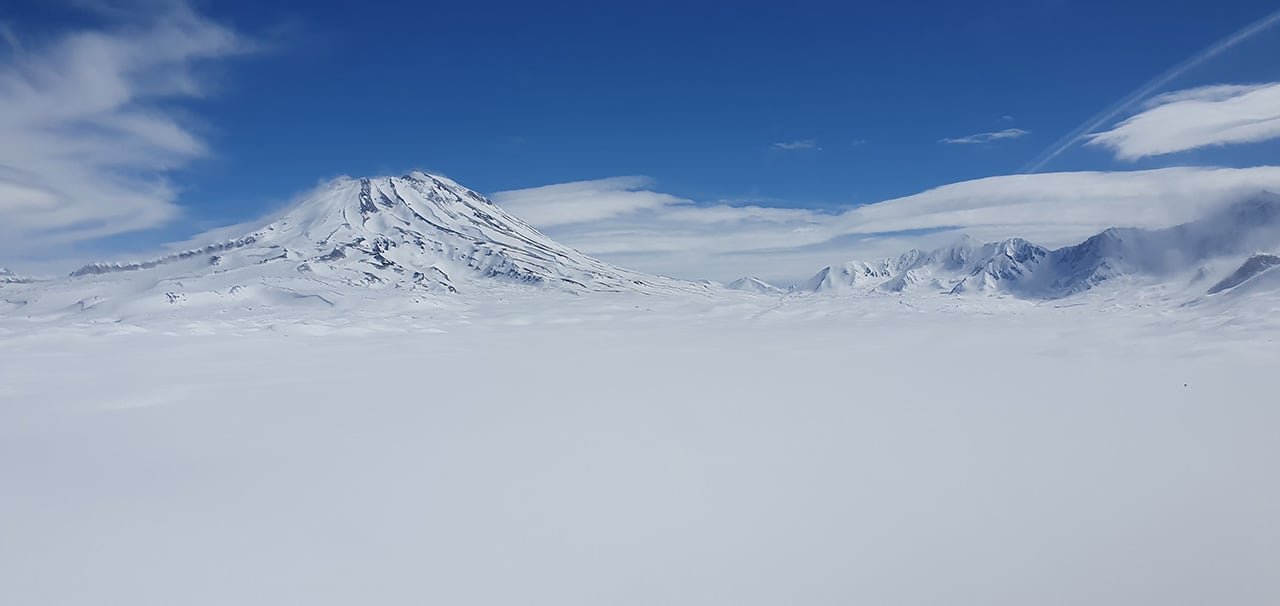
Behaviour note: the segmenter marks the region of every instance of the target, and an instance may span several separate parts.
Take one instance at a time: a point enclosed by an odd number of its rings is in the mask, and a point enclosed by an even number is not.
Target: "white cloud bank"
[[[1008,140],[1020,138],[1030,134],[1030,131],[1017,128],[1010,128],[998,131],[981,133],[955,138],[944,138],[939,140],[940,143],[947,144],[966,144],[970,145],[979,144],[984,144],[1004,140]]]
[[[641,270],[688,278],[730,279],[743,275],[756,275],[783,283],[798,281],[828,264],[854,259],[896,254],[914,246],[939,245],[963,232],[988,241],[1018,236],[1052,247],[1073,243],[1110,226],[1164,227],[1191,220],[1216,207],[1263,190],[1280,191],[1280,167],[1269,166],[1243,169],[1182,167],[1147,171],[1054,173],[992,177],[942,186],[921,193],[837,212],[757,206],[707,205],[643,189],[653,184],[633,177],[582,182],[494,194],[497,202],[559,240],[593,255]],[[570,203],[555,199],[559,187],[572,194]],[[567,217],[572,208],[583,209],[583,221]],[[602,202],[593,209],[593,198]]]
[[[600,221],[614,217],[665,206],[691,203],[676,197],[643,189],[653,185],[653,179],[641,176],[624,176],[591,181],[572,182],[521,190],[517,192],[500,192],[493,195],[492,199],[524,220],[545,228]]]
[[[1156,97],[1146,104],[1146,110],[1123,121],[1111,130],[1088,136],[1088,144],[1111,149],[1120,160],[1134,160],[1206,147],[1258,142],[1280,137],[1280,82],[1256,85],[1215,85],[1179,91]]]
[[[47,44],[35,46],[14,38],[10,53],[0,53],[0,240],[0,250],[90,239],[158,226],[177,215],[174,189],[164,180],[164,173],[206,153],[206,146],[165,101],[201,96],[204,91],[195,68],[200,61],[246,52],[249,44],[235,32],[211,22],[181,2],[149,3],[133,11],[117,6],[108,14],[114,25],[106,30],[69,32]]]

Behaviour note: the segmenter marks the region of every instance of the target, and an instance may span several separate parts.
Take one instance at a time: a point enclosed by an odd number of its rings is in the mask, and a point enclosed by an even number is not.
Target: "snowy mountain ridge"
[[[1201,279],[1216,272],[1211,266],[1225,265],[1232,271],[1202,293],[1215,294],[1236,288],[1280,266],[1280,258],[1268,252],[1280,252],[1280,195],[1265,191],[1192,222],[1163,229],[1109,228],[1077,244],[1053,250],[1017,237],[986,244],[966,235],[947,246],[929,251],[913,249],[896,257],[828,266],[787,292],[845,294],[884,292],[930,291],[953,294],[982,293],[1004,294],[1033,299],[1056,299],[1087,291],[1117,278],[1174,279],[1185,273]],[[769,283],[748,284],[739,279],[727,287],[754,292],[771,292]]]

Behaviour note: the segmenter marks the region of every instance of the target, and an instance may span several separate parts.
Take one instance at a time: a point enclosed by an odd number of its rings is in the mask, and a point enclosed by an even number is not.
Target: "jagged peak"
[[[929,253],[917,248],[912,248],[897,257],[896,266],[897,269],[905,269],[917,264],[928,257]]]
[[[1024,257],[1030,255],[1041,255],[1048,250],[1040,246],[1022,238],[1018,237],[1012,237],[996,243],[994,247],[998,254],[1014,258]]]
[[[871,261],[855,260],[847,262],[841,268],[855,271],[873,271],[879,269],[880,267],[888,265],[890,261],[886,259],[875,260]]]
[[[1011,237],[995,242],[996,246],[1002,249],[1017,249],[1038,246],[1033,243],[1021,237]]]
[[[1119,245],[1123,240],[1122,236],[1123,228],[1110,227],[1087,238],[1080,243],[1064,247],[1058,250],[1074,257],[1086,255],[1104,254]]]

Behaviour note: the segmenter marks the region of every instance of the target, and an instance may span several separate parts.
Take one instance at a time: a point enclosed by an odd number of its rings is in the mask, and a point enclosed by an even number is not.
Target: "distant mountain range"
[[[1280,195],[1265,191],[1198,220],[1166,229],[1110,228],[1077,244],[1052,250],[1017,237],[993,243],[982,243],[966,236],[948,246],[929,251],[914,249],[896,257],[826,267],[805,282],[785,290],[758,279],[748,277],[728,284],[729,288],[759,293],[784,292],[835,293],[928,291],[952,294],[997,293],[1033,299],[1056,299],[1087,291],[1122,278],[1151,281],[1184,279],[1190,289],[1200,288],[1201,294],[1216,294],[1280,278],[1280,256],[1271,253],[1280,252]]]
[[[1190,223],[1164,229],[1110,228],[1076,245],[1051,250],[1016,237],[988,244],[964,236],[948,246],[929,251],[911,250],[897,257],[826,267],[804,283],[783,289],[756,278],[744,278],[723,286],[659,277],[614,266],[556,242],[473,191],[443,177],[414,172],[403,176],[333,180],[276,216],[241,228],[227,228],[203,243],[148,260],[89,264],[60,279],[29,279],[0,268],[0,314],[46,316],[95,310],[118,317],[193,308],[221,313],[268,308],[400,305],[399,301],[437,302],[542,290],[574,294],[617,292],[681,296],[743,291],[759,295],[907,293],[963,295],[995,294],[1032,299],[1058,299],[1109,285],[1121,288],[1163,283],[1197,296],[1280,291],[1280,195],[1263,192]]]

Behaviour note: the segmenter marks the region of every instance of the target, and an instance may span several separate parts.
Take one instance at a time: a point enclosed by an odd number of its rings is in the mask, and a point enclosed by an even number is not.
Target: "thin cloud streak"
[[[990,143],[996,141],[1017,139],[1029,135],[1030,131],[1017,128],[1010,128],[999,131],[979,133],[956,138],[941,138],[938,143],[949,144],[973,145]]]
[[[1275,25],[1280,22],[1280,10],[1276,10],[1212,45],[1203,51],[1180,63],[1145,84],[1068,133],[1026,165],[1020,172],[1029,173],[1037,172],[1087,135],[1103,127],[1182,75]]]
[[[5,44],[11,53],[16,54],[23,52],[23,47],[20,40],[14,32],[11,26],[6,22],[0,21],[0,38]]]
[[[818,151],[822,149],[815,140],[798,140],[794,141],[773,143],[771,147],[776,150],[789,151],[809,150]]]

